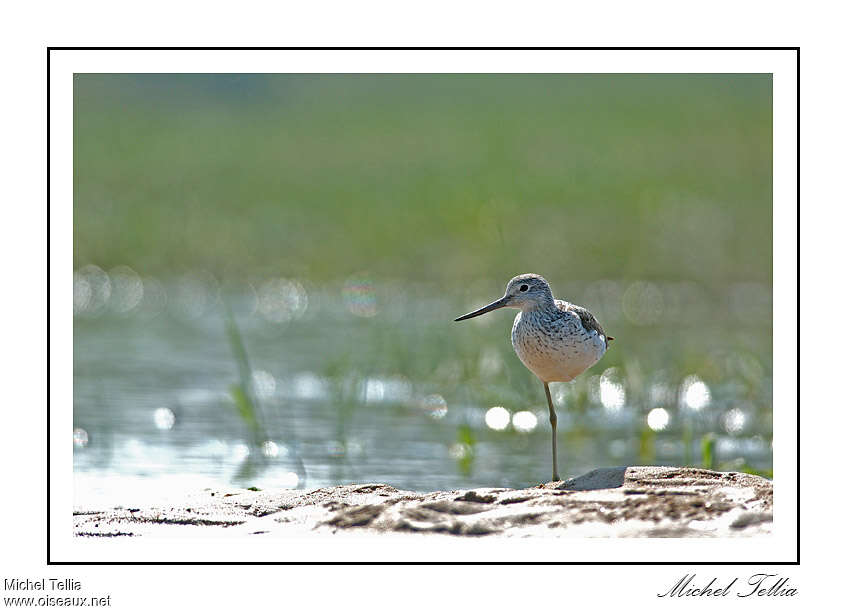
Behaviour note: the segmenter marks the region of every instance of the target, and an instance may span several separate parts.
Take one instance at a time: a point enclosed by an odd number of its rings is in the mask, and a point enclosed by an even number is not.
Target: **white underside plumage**
[[[606,337],[594,330],[588,331],[583,326],[578,316],[570,312],[559,312],[554,318],[542,311],[531,310],[524,312],[519,312],[515,318],[511,335],[513,347],[523,364],[543,382],[569,382],[597,362],[603,355],[607,348]]]

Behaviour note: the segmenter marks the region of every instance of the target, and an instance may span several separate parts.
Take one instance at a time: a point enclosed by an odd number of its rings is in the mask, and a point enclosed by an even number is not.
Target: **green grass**
[[[237,413],[249,432],[252,449],[251,454],[260,456],[261,444],[268,439],[265,427],[262,422],[261,409],[253,389],[252,370],[249,363],[249,357],[242,337],[231,309],[228,303],[224,303],[225,325],[234,361],[237,367],[238,375],[238,382],[230,385],[230,395]]]
[[[324,282],[364,271],[378,278],[454,283],[489,277],[503,284],[512,274],[530,270],[568,279],[637,278],[697,281],[714,287],[735,280],[771,281],[771,80],[769,75],[438,75],[166,76],[77,75],[75,82],[74,141],[74,264],[131,265],[140,273],[159,274],[200,267],[221,276],[277,274]]]

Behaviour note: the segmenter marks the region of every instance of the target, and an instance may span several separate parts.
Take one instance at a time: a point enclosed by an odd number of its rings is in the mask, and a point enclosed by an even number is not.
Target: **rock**
[[[342,536],[346,534],[390,533],[412,537],[428,534],[471,537],[646,537],[747,537],[772,533],[773,482],[755,475],[690,468],[635,466],[597,469],[575,478],[524,489],[489,488],[425,493],[398,490],[386,484],[356,484],[305,490],[208,490],[191,494],[172,507],[118,509],[76,508],[74,512],[74,535],[89,537],[137,536],[154,534],[171,536],[188,535],[185,530],[201,530],[204,536],[270,537],[309,533]]]
[[[628,468],[624,467],[616,467],[612,468],[600,468],[578,477],[566,480],[558,488],[564,490],[570,490],[577,491],[616,488],[622,486],[625,480],[625,476]]]

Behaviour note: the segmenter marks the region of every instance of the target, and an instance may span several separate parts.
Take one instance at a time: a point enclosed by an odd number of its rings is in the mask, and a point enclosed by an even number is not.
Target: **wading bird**
[[[466,320],[503,307],[519,309],[512,328],[511,337],[513,348],[524,365],[538,377],[545,387],[552,433],[553,481],[560,480],[557,467],[557,417],[549,389],[549,382],[569,382],[597,362],[607,350],[608,344],[613,338],[607,336],[596,318],[585,308],[554,298],[548,282],[538,274],[523,274],[510,279],[503,297],[479,309],[459,317],[455,321]]]

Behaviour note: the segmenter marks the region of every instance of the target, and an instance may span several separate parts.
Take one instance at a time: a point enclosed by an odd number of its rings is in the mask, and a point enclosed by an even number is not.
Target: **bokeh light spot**
[[[683,404],[689,409],[694,411],[698,411],[707,406],[711,400],[711,394],[708,386],[696,375],[692,375],[685,378],[682,384],[682,393],[681,395]]]
[[[78,272],[75,272],[73,279],[73,311],[75,315],[85,312],[92,298],[92,288],[86,277]]]
[[[295,397],[301,399],[320,399],[328,396],[329,390],[329,386],[326,380],[311,372],[304,372],[295,376],[292,382],[292,390]]]
[[[243,443],[238,443],[233,446],[232,451],[232,456],[234,460],[238,461],[246,459],[250,454],[250,449],[248,445]]]
[[[441,395],[435,394],[431,394],[422,399],[421,405],[430,417],[436,419],[442,419],[448,413],[448,407],[445,399]]]
[[[138,307],[142,300],[144,293],[144,284],[136,272],[127,266],[118,266],[109,271],[112,288],[110,303],[111,310],[122,315],[128,314]]]
[[[269,321],[276,323],[286,323],[301,317],[305,312],[308,306],[308,297],[304,288],[299,282],[282,278],[268,280],[262,284],[258,292],[258,308],[260,313]]]
[[[722,419],[723,427],[727,432],[732,434],[737,433],[743,430],[747,421],[747,416],[745,412],[738,408],[733,408],[724,413]]]
[[[82,428],[73,428],[73,443],[75,447],[83,448],[88,445],[89,441],[89,437],[87,431]]]
[[[378,311],[376,292],[372,281],[368,277],[361,276],[351,278],[346,281],[342,290],[342,295],[344,304],[348,311],[357,316],[368,318],[376,315]]]
[[[664,304],[661,291],[654,283],[638,281],[628,287],[622,298],[622,308],[624,313],[629,320],[637,325],[652,325],[659,321],[662,315]]]
[[[164,311],[167,305],[167,292],[163,284],[155,278],[151,277],[147,277],[142,280],[142,299],[136,311],[142,316],[149,319],[157,316]]]
[[[655,431],[663,430],[668,426],[670,419],[670,415],[666,409],[661,407],[651,409],[647,416],[647,423],[649,427]]]
[[[102,269],[95,265],[86,265],[75,272],[73,280],[74,302],[74,314],[93,316],[101,314],[111,297],[112,289],[110,278]]]
[[[525,433],[530,432],[535,429],[538,423],[538,419],[534,413],[530,411],[519,411],[512,416],[512,425],[517,431]]]
[[[279,481],[279,486],[283,488],[295,488],[298,486],[300,479],[297,473],[293,472],[287,472],[282,475]]]
[[[193,271],[180,277],[173,289],[171,305],[175,314],[182,318],[190,320],[196,319],[204,315],[219,299],[219,286],[217,280],[211,273],[204,271]]]
[[[500,406],[495,406],[488,410],[485,415],[485,422],[488,427],[494,430],[501,431],[505,429],[509,424],[511,418],[508,410]]]
[[[620,373],[618,368],[612,367],[604,371],[600,378],[599,385],[599,398],[604,408],[612,412],[617,412],[624,406],[626,398],[626,393],[623,385],[620,379]]]
[[[153,414],[153,419],[156,427],[161,430],[169,430],[173,428],[176,419],[173,411],[166,407],[158,407]]]
[[[503,360],[498,350],[492,347],[488,347],[482,351],[479,361],[479,371],[481,376],[485,378],[491,378],[500,374],[503,368]]]
[[[625,455],[627,451],[628,445],[627,441],[622,439],[614,439],[609,442],[609,454],[616,458],[621,458]]]
[[[448,456],[452,459],[459,461],[464,459],[470,456],[471,452],[470,446],[464,443],[453,443],[448,449]]]
[[[385,385],[383,381],[374,378],[370,378],[365,381],[364,388],[364,401],[367,403],[374,403],[383,401],[385,398]]]
[[[327,454],[332,457],[341,457],[345,455],[345,445],[341,441],[335,440],[331,440],[327,443],[326,448]]]
[[[261,399],[269,398],[273,396],[276,389],[276,381],[273,375],[266,371],[262,370],[255,370],[252,375],[252,382],[254,391],[257,397]]]
[[[280,451],[279,446],[274,442],[269,440],[262,443],[262,454],[266,457],[271,458],[275,458],[280,455]]]

